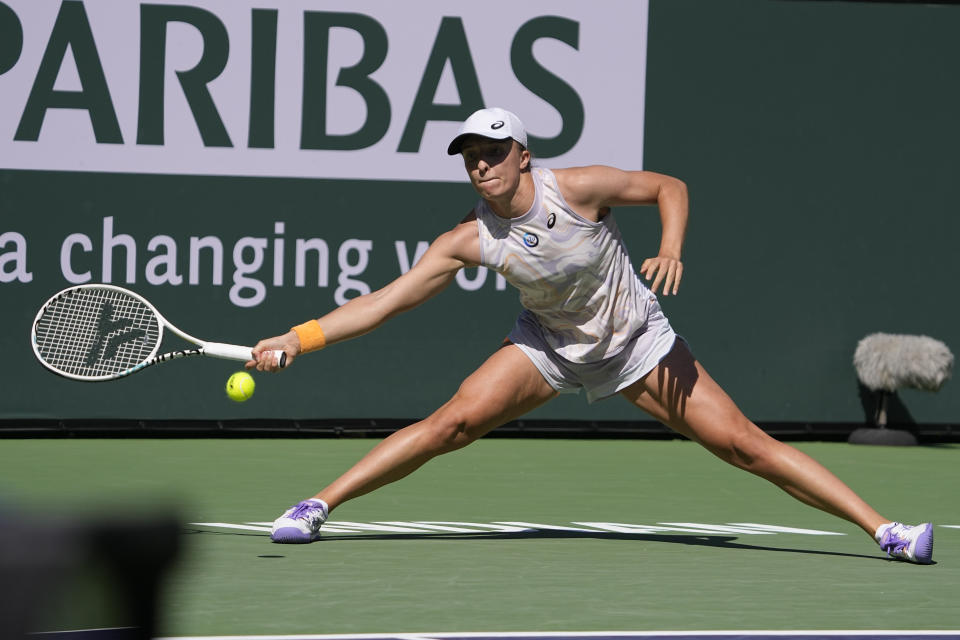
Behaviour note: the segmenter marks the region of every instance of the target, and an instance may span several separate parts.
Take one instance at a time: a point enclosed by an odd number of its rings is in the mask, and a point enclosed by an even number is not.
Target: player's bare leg
[[[463,447],[497,427],[526,413],[554,397],[556,393],[526,356],[514,345],[506,345],[493,354],[484,364],[466,379],[453,397],[429,417],[394,433],[382,441],[352,468],[315,496],[328,504],[331,510],[345,501],[367,493],[404,477],[437,455]]]
[[[737,406],[694,358],[682,340],[677,341],[672,351],[653,372],[620,393],[631,402],[683,435],[699,443],[725,461],[769,480],[802,502],[855,523],[873,538],[878,526],[891,522],[879,514],[832,473],[810,457],[794,448],[771,437],[744,416]]]
[[[515,345],[507,344],[494,353],[484,364],[464,381],[455,395],[428,418],[398,431],[382,441],[348,471],[312,498],[293,506],[274,522],[270,537],[274,542],[303,543],[319,539],[321,526],[332,509],[350,499],[363,495],[406,476],[437,455],[463,447],[497,427],[533,409],[556,395],[554,391],[527,357]]]

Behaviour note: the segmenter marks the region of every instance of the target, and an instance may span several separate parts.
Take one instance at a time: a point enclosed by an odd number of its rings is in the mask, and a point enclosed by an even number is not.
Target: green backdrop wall
[[[932,335],[956,349],[960,343],[960,305],[956,299],[960,126],[960,87],[955,78],[960,59],[960,7],[872,3],[776,1],[650,0],[643,167],[679,176],[689,184],[693,206],[680,296],[661,299],[665,311],[705,365],[749,415],[760,421],[856,422],[864,417],[851,360],[858,339],[874,331]],[[351,278],[376,289],[398,275],[417,245],[453,226],[476,198],[466,183],[153,175],[0,169],[0,233],[15,232],[25,238],[30,279],[0,282],[0,350],[4,355],[0,419],[61,418],[402,418],[423,416],[446,399],[508,332],[519,307],[512,290],[498,290],[492,275],[474,292],[458,285],[372,334],[299,360],[292,369],[276,376],[259,375],[256,397],[242,406],[228,402],[221,389],[234,365],[209,360],[171,363],[115,383],[85,384],[61,380],[35,363],[27,340],[38,305],[66,283],[61,266],[64,238],[84,233],[91,245],[71,244],[70,269],[103,278],[103,240],[129,234],[137,249],[134,286],[176,324],[199,337],[248,344],[333,308],[338,287],[353,295],[339,278],[364,251],[338,252],[352,240],[371,241],[366,270]],[[264,303],[246,308],[231,302],[235,245],[244,237],[264,238],[263,268],[250,276],[263,283]],[[619,398],[589,406],[582,396],[564,396],[533,412],[531,418],[621,420],[641,417]],[[955,380],[935,395],[906,391],[900,395],[918,423],[958,423],[960,400]],[[329,249],[327,285],[319,287],[315,253],[302,268],[305,286],[273,287],[276,240],[284,240],[282,276],[287,285],[297,279],[296,240],[322,237]],[[626,208],[615,213],[636,259],[656,252],[658,223],[654,208]],[[176,266],[184,285],[149,284],[147,242],[166,235],[178,249]],[[209,252],[200,251],[196,285],[188,285],[190,237],[219,236],[224,249],[222,284],[214,286]],[[123,285],[127,249],[109,252],[114,282]],[[11,279],[15,242],[0,247],[6,281]],[[617,69],[596,69],[616,84],[633,69],[628,59]]]

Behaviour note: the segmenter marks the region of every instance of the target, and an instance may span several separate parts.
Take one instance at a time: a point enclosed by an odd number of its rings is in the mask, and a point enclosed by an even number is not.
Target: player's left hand
[[[640,274],[645,277],[648,282],[653,279],[650,289],[655,294],[662,283],[662,291],[663,295],[677,294],[683,271],[683,265],[680,259],[667,256],[656,256],[658,257],[645,259],[640,268]]]

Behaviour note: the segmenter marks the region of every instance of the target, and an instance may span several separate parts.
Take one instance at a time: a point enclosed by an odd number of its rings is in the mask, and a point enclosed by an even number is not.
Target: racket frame
[[[48,369],[58,375],[71,379],[90,382],[114,380],[123,378],[155,364],[185,357],[204,356],[236,361],[248,361],[253,359],[250,347],[202,340],[187,333],[178,328],[159,312],[156,307],[141,295],[118,285],[89,283],[68,287],[51,296],[41,307],[36,315],[31,327],[31,345],[38,360]],[[37,326],[46,309],[56,300],[69,292],[83,289],[112,290],[135,299],[149,309],[157,319],[158,327],[158,335],[156,343],[148,356],[138,364],[119,372],[97,376],[87,376],[69,373],[58,369],[49,363],[41,356],[37,340]],[[157,354],[162,343],[165,328],[185,341],[196,345],[198,349],[183,349]],[[282,368],[285,364],[286,354],[276,350],[273,354]]]

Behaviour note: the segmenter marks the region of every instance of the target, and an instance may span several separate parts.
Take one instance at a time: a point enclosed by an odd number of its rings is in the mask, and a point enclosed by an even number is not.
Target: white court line
[[[104,632],[121,631],[136,631],[138,627],[131,627],[125,626],[123,627],[108,627],[59,631],[39,632],[32,632],[30,635],[42,637],[46,635],[55,635],[77,633]]]
[[[548,525],[519,521],[498,521],[493,524],[499,524],[520,527],[528,531],[536,531],[540,530],[549,531],[562,531],[575,532],[598,533],[604,533],[604,531],[595,528],[575,527],[552,525]]]
[[[698,535],[768,535],[778,533],[822,536],[827,535],[846,535],[836,532],[752,523],[734,523],[718,524],[687,522],[663,522],[656,525],[608,522],[574,522],[567,525],[547,525],[538,523],[502,521],[491,523],[448,521],[382,521],[372,522],[328,521],[322,529],[326,534],[351,534],[374,533],[413,534],[448,533],[468,534],[515,533],[534,533],[540,531],[560,531],[585,532],[598,534],[621,533],[636,535],[670,533],[682,533]],[[273,522],[248,521],[244,524],[220,523],[187,523],[196,526],[205,526],[257,531],[271,531]],[[955,528],[960,528],[952,525],[940,525]]]
[[[573,527],[514,521],[500,521],[492,523],[484,523],[444,521],[380,521],[373,523],[334,521],[324,525],[323,531],[332,534],[368,533],[372,532],[420,534],[441,532],[458,533],[479,533],[557,531],[600,533],[618,532],[636,534],[675,533],[716,534],[728,533],[750,535],[778,533],[825,536],[841,536],[845,533],[753,523],[729,523],[725,525],[679,522],[666,522],[655,525],[616,523],[581,522],[570,523],[581,527]],[[190,522],[188,526],[203,526],[263,532],[270,532],[273,522],[249,522],[242,524],[211,522]],[[960,525],[941,525],[937,528],[960,529]]]
[[[847,535],[843,533],[809,529],[777,526],[753,523],[728,523],[733,525],[754,528],[760,530],[778,533],[792,533],[808,535]]]
[[[706,630],[702,631],[658,631],[528,632],[401,633],[393,634],[337,634],[214,636],[188,636],[161,638],[155,640],[418,640],[449,640],[477,638],[604,638],[687,637],[759,636],[778,637],[804,636],[813,638],[827,636],[861,637],[866,638],[889,636],[960,636],[960,630],[771,630],[767,631],[759,630],[738,631],[734,630]]]
[[[415,534],[432,533],[429,529],[417,526],[410,523],[396,523],[392,522],[378,523],[368,523],[338,520],[332,523],[333,527],[342,528],[358,532],[390,533]],[[324,524],[321,529],[322,532],[333,532],[333,528]]]
[[[535,531],[535,529],[527,527],[522,527],[500,523],[483,523],[452,521],[416,521],[416,524],[422,526],[441,525],[454,526],[461,525],[467,527],[475,527],[477,530],[465,529],[463,531],[487,533],[493,532],[516,533],[523,533]]]
[[[360,529],[339,527],[335,525],[325,524],[323,527],[323,531],[327,533],[342,533],[349,534],[362,532]],[[273,522],[248,522],[245,524],[250,525],[266,527],[268,531],[272,530]],[[202,523],[191,523],[194,524],[204,524]]]
[[[191,526],[201,526],[218,527],[223,528],[245,530],[263,532],[270,532],[272,528],[263,526],[244,525],[225,523],[215,523],[217,522],[209,523],[198,522],[196,523],[187,523]]]
[[[774,532],[761,529],[731,526],[715,525],[705,525],[697,523],[683,522],[658,522],[657,524],[675,528],[679,531],[690,532],[700,532],[706,534],[712,533],[717,534],[728,533],[754,535],[773,535]]]

